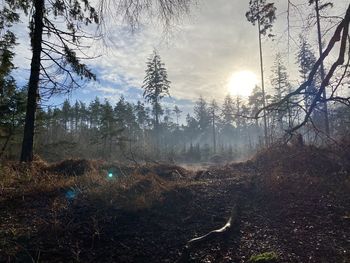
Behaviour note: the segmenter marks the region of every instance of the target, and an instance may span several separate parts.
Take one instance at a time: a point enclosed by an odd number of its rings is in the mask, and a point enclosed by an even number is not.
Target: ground
[[[310,147],[301,149],[288,149],[280,148],[261,153],[248,162],[211,167],[202,171],[189,171],[174,165],[157,165],[130,168],[119,164],[107,164],[95,161],[73,161],[51,165],[39,163],[30,168],[13,164],[2,169],[5,174],[13,173],[2,184],[0,202],[0,262],[341,262],[350,262],[350,187],[346,156],[334,157],[334,153]],[[185,247],[188,241],[223,226],[231,215],[235,215],[231,229],[186,251]],[[106,173],[111,170],[116,178],[107,178]]]

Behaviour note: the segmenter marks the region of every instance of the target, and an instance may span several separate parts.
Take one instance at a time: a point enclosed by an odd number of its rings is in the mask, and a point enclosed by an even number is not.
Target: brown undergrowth
[[[31,165],[12,162],[3,163],[0,168],[0,262],[169,262],[173,262],[178,258],[180,250],[188,240],[222,225],[226,221],[232,206],[239,200],[243,200],[240,237],[231,237],[223,250],[222,243],[208,244],[194,253],[190,262],[206,262],[210,259],[214,262],[246,262],[251,256],[275,250],[282,262],[305,262],[305,255],[312,258],[311,263],[323,257],[335,257],[340,260],[347,257],[340,252],[345,246],[345,234],[348,227],[348,215],[345,205],[349,200],[350,183],[346,149],[322,149],[310,146],[296,147],[280,146],[261,151],[250,161],[219,166],[213,166],[206,170],[191,172],[179,166],[163,164],[143,165],[128,165],[120,163],[72,159],[53,164],[47,163],[37,157]],[[306,240],[311,244],[306,252],[301,244]],[[315,249],[327,248],[320,256]],[[337,247],[328,247],[337,239]],[[333,233],[323,237],[322,232]]]
[[[313,146],[305,146],[295,147],[284,145],[279,145],[260,152],[249,162],[244,165],[253,165],[257,172],[255,176],[257,186],[268,193],[293,191],[302,193],[310,190],[314,191],[321,190],[321,188],[338,191],[350,187],[349,181],[350,171],[348,164],[348,160],[349,156],[342,150],[338,148],[320,148]]]
[[[9,162],[2,164],[1,169],[0,192],[3,199],[7,197],[22,197],[26,195],[32,195],[36,193],[63,192],[75,189],[76,196],[102,201],[108,203],[117,203],[121,206],[125,207],[136,208],[148,207],[152,204],[153,200],[159,200],[161,193],[170,189],[177,179],[183,179],[191,173],[179,166],[162,164],[158,165],[144,166],[139,167],[117,163],[108,163],[99,161],[80,159],[70,159],[57,163],[49,164],[45,162],[37,157],[31,164],[20,163],[16,162]]]
[[[65,160],[59,163],[49,164],[36,157],[34,162],[28,164],[13,162],[2,163],[0,170],[0,262],[31,261],[35,262],[40,259],[41,249],[47,249],[50,254],[60,253],[67,254],[67,258],[79,261],[79,244],[73,244],[75,239],[74,234],[80,231],[79,238],[87,239],[98,237],[100,224],[103,229],[105,224],[114,225],[114,211],[122,211],[127,214],[151,208],[155,204],[162,203],[163,195],[181,184],[187,184],[183,179],[181,183],[178,179],[188,173],[185,169],[172,165],[157,165],[137,167],[118,163],[108,163],[100,161],[78,160]],[[65,249],[59,249],[61,242],[67,243]]]

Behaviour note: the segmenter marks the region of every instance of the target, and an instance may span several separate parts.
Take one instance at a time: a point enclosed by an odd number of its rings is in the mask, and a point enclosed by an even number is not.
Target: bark
[[[215,121],[215,112],[213,109],[212,116],[213,114],[212,119],[213,117],[212,122],[213,138],[213,144],[214,154],[216,154],[216,136]]]
[[[318,39],[319,53],[320,57],[322,54],[322,40],[321,36],[320,19],[319,11],[318,0],[316,0],[315,3],[316,14],[317,22],[317,29]],[[323,91],[324,105],[323,114],[324,112],[324,119],[325,131],[328,136],[330,135],[329,121],[328,114],[328,107],[326,99],[327,98],[326,93],[326,87]],[[323,82],[325,78],[325,73],[323,61],[322,61],[320,66],[321,80]]]
[[[33,54],[31,62],[31,66],[29,82],[28,87],[27,104],[25,120],[24,133],[22,145],[21,158],[19,159],[23,162],[31,162],[33,159],[33,150],[35,127],[35,115],[37,107],[37,98],[39,87],[40,66],[42,47],[43,22],[44,4],[44,0],[34,0],[34,8],[35,12],[33,17],[34,21],[34,25],[32,38],[31,42],[32,46]]]
[[[265,112],[266,103],[264,83],[264,78],[263,61],[262,48],[260,26],[260,19],[258,19],[258,28],[259,44],[260,62],[261,78],[261,82],[263,101],[263,108],[264,108],[263,112],[264,130],[265,146],[267,147],[269,144],[267,128],[266,111]]]

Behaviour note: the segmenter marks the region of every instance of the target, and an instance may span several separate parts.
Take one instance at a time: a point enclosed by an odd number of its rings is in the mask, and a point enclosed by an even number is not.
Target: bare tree
[[[339,50],[337,59],[333,63],[322,81],[320,86],[316,88],[316,92],[312,99],[311,103],[307,109],[304,108],[305,116],[301,122],[287,130],[290,133],[294,132],[306,124],[310,119],[311,114],[318,105],[330,101],[340,103],[350,107],[350,96],[341,96],[337,95],[337,91],[342,85],[345,78],[349,78],[350,50],[349,25],[350,23],[350,4],[347,8],[345,16],[338,25],[327,46],[315,63],[310,72],[306,80],[295,90],[287,94],[279,101],[272,103],[261,109],[257,112],[255,117],[259,117],[260,114],[265,111],[271,111],[278,110],[282,105],[293,97],[304,96],[312,86],[315,80],[316,75],[322,64],[331,51],[335,52],[335,46],[339,41]],[[330,85],[330,81],[338,68],[342,70],[341,76],[336,80],[336,84],[332,88],[332,93],[327,97],[323,97],[325,88]],[[298,107],[302,107],[299,103]]]
[[[318,42],[319,54],[321,57],[322,53],[322,39],[321,32],[320,19],[320,15],[319,10],[327,6],[332,5],[332,3],[328,3],[324,4],[321,6],[319,6],[319,0],[309,0],[310,5],[311,4],[315,3],[316,20],[317,26],[317,34]],[[323,103],[323,107],[324,121],[325,131],[327,135],[330,135],[329,121],[328,116],[328,109],[327,102],[325,99]],[[325,73],[323,61],[322,61],[320,65],[320,70],[321,80],[322,82],[325,78]],[[327,97],[326,92],[326,88],[324,88],[322,94],[324,99]]]
[[[169,27],[174,20],[182,19],[181,18],[183,15],[189,13],[191,4],[196,4],[197,0],[100,0],[98,8],[102,19],[102,26],[106,26],[105,21],[106,18],[118,19],[120,18],[130,26],[134,28],[138,27],[142,21],[143,18],[155,17],[162,22],[164,26]]]

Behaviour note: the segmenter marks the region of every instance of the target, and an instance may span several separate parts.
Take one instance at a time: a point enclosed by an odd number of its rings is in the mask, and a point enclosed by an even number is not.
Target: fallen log
[[[176,261],[177,263],[186,262],[187,262],[191,251],[195,248],[202,244],[214,239],[221,237],[229,232],[232,228],[232,227],[236,221],[237,223],[238,215],[238,207],[236,204],[232,209],[231,215],[224,226],[218,229],[213,230],[204,235],[189,240],[185,246],[182,253],[180,258]]]

